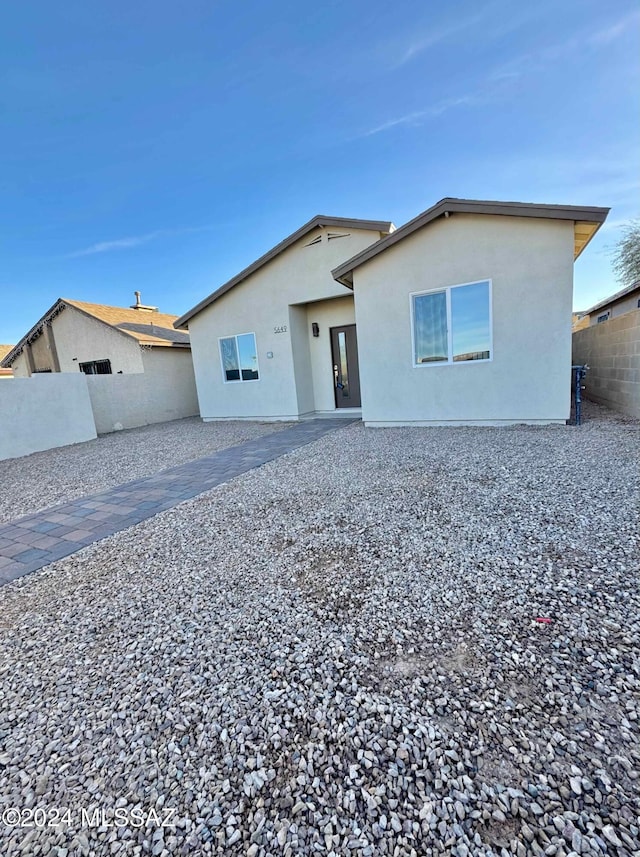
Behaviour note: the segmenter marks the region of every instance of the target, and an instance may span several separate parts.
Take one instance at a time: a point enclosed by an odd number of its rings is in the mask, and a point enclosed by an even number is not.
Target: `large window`
[[[491,305],[491,281],[485,280],[411,295],[414,366],[492,360]]]
[[[259,376],[256,341],[254,332],[222,338],[219,340],[223,377],[224,382],[237,382],[258,380]]]

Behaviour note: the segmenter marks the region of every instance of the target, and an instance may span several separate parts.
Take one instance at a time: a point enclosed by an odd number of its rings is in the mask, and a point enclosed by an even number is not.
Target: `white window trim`
[[[465,366],[493,362],[494,349],[493,344],[493,311],[492,288],[492,277],[481,277],[475,280],[465,283],[460,283],[409,293],[410,312],[411,342],[411,361],[413,368],[433,368],[447,366]],[[487,281],[489,285],[489,332],[490,358],[479,360],[453,361],[453,354],[452,320],[451,311],[451,290],[459,287],[473,285]],[[423,363],[416,363],[414,304],[414,297],[443,292],[446,294],[447,335],[448,356],[446,361],[438,361]]]
[[[254,331],[248,331],[240,334],[232,334],[218,337],[218,348],[223,384],[253,383],[261,381],[261,373],[259,363],[257,344],[257,337]],[[252,379],[242,379],[242,368],[240,365],[240,360],[238,344],[237,340],[239,336],[249,335],[253,335],[256,346],[256,366],[258,373],[258,378]],[[221,347],[221,341],[232,338],[236,339],[236,351],[238,358],[238,367],[240,375],[239,379],[235,380],[227,380],[223,359]]]

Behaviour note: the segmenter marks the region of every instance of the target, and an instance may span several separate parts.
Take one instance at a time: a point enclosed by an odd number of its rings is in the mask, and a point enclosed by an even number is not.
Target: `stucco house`
[[[630,285],[600,301],[587,310],[574,314],[574,323],[573,330],[577,331],[596,324],[600,324],[614,318],[640,308],[640,279]]]
[[[140,293],[136,292],[136,303],[128,308],[110,306],[60,298],[0,361],[0,366],[12,368],[15,377],[28,377],[37,373],[64,372],[83,372],[89,375],[146,373],[164,378],[170,376],[178,383],[193,384],[193,371],[188,334],[176,330],[172,325],[178,316],[159,313],[155,307],[145,306],[140,302]]]
[[[316,216],[173,323],[176,328],[189,330],[202,419],[299,419],[315,415],[361,414],[366,426],[462,424],[565,423],[570,413],[571,320],[574,262],[606,218],[607,208],[496,202],[445,198],[400,228],[389,222]]]
[[[10,378],[14,377],[12,368],[4,368],[1,364],[2,359],[7,356],[14,346],[12,345],[0,344],[0,379],[6,378]]]

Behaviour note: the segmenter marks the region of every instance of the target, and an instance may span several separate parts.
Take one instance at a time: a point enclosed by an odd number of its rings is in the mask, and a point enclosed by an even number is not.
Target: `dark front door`
[[[336,408],[359,408],[361,404],[358,357],[356,330],[356,324],[330,328],[331,338]]]

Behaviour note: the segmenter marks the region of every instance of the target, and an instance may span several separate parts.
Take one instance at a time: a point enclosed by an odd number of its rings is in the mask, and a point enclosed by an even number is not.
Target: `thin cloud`
[[[595,32],[590,35],[588,40],[590,44],[597,45],[608,44],[626,33],[627,31],[640,22],[640,11],[636,11],[631,13],[608,27],[602,29]]]
[[[434,29],[423,37],[409,45],[397,62],[395,66],[400,66],[408,62],[421,53],[441,42],[447,41],[452,37],[465,30],[474,26],[486,17],[486,9],[483,13],[477,14],[453,24]]]
[[[105,241],[98,242],[86,248],[67,254],[64,258],[77,258],[127,249],[143,245],[155,240],[160,237],[177,235],[181,234],[208,231],[214,228],[213,226],[202,226],[198,227],[189,227],[178,229],[159,230],[141,235]]]
[[[110,252],[116,250],[126,249],[142,245],[157,238],[160,233],[157,232],[144,235],[134,236],[107,241],[98,242],[84,249],[68,254],[66,258],[74,258]]]
[[[482,10],[456,22],[435,27],[420,37],[412,41],[404,50],[398,60],[392,66],[397,68],[409,62],[427,50],[441,43],[455,41],[457,36],[471,30],[491,19],[491,26],[484,26],[484,39],[497,40],[505,35],[518,29],[540,14],[538,10],[528,9],[518,15],[511,14],[504,16],[503,11],[503,4],[499,2],[494,2],[485,5]]]
[[[462,106],[471,106],[475,104],[479,104],[481,100],[478,96],[472,95],[466,95],[444,100],[424,110],[416,111],[387,121],[360,134],[359,137],[365,137],[372,136],[398,126],[419,126],[425,121],[439,116],[451,109]]]
[[[596,50],[608,45],[625,34],[634,26],[640,23],[640,12],[634,12],[621,18],[607,26],[597,30],[584,31],[562,42],[554,44],[535,52],[528,52],[519,56],[508,62],[494,72],[493,79],[503,78],[509,75],[525,75],[531,71],[546,67],[550,64],[585,50]]]

